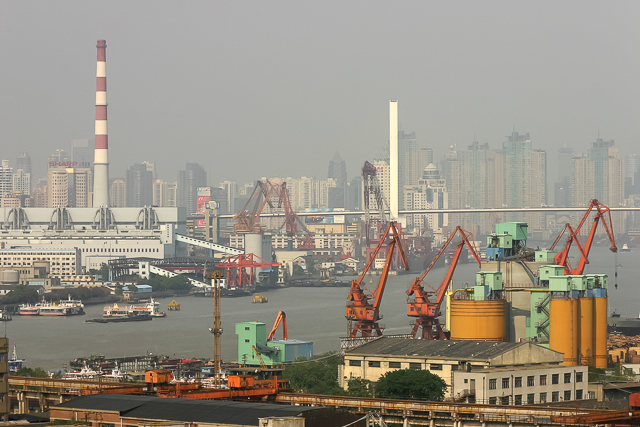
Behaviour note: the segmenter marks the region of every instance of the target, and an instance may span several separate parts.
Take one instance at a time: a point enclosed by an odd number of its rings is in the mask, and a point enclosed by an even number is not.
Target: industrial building
[[[313,342],[293,339],[272,340],[268,341],[266,325],[260,322],[242,322],[236,324],[235,330],[238,337],[238,360],[241,365],[252,365],[257,366],[266,365],[271,366],[285,363],[289,363],[299,357],[303,357],[309,359],[313,358]]]
[[[489,403],[489,398],[494,396],[486,384],[481,383],[482,376],[493,372],[497,377],[501,371],[491,371],[491,369],[500,368],[505,371],[510,371],[508,377],[528,377],[531,369],[547,370],[549,374],[549,388],[544,384],[536,383],[544,389],[536,389],[535,393],[547,392],[551,401],[553,391],[559,391],[558,384],[552,384],[552,374],[562,375],[566,373],[581,372],[585,380],[584,387],[586,391],[587,366],[569,367],[563,366],[563,354],[529,342],[520,343],[441,340],[421,340],[399,337],[387,337],[383,336],[358,347],[346,350],[344,354],[344,364],[339,366],[339,384],[346,389],[351,379],[359,378],[375,382],[383,375],[390,371],[404,369],[427,370],[443,379],[448,387],[445,398],[462,398],[463,390],[470,388],[469,380],[476,379],[476,389],[480,399],[476,403]],[[478,390],[484,387],[486,391],[484,395]],[[514,404],[513,398],[508,404]],[[572,380],[571,387],[575,386]],[[501,378],[507,376],[503,373]]]
[[[57,277],[74,275],[78,275],[81,270],[81,253],[80,249],[73,248],[65,249],[51,249],[41,248],[35,249],[18,248],[14,249],[0,249],[0,267],[5,268],[20,269],[24,267],[43,267],[43,261],[47,263],[48,273],[53,277]]]
[[[161,425],[166,426],[186,426],[236,427],[247,426],[282,427],[320,427],[349,424],[357,420],[360,416],[331,408],[321,407],[281,405],[278,404],[217,400],[171,399],[153,396],[139,396],[108,394],[86,395],[50,408],[50,421],[62,420],[87,422],[93,427],[103,427],[120,425],[137,426]],[[365,420],[349,425],[365,427]]]

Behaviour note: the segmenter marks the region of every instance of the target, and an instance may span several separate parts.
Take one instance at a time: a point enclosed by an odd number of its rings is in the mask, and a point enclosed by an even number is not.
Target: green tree
[[[447,387],[446,382],[441,378],[428,371],[420,370],[397,370],[388,372],[381,377],[376,384],[375,389],[375,397],[387,398],[415,399],[437,401],[442,401]]]
[[[360,397],[373,397],[373,388],[370,381],[364,379],[358,378],[354,378],[348,382],[348,389],[347,393],[349,396]]]
[[[291,387],[306,393],[318,394],[339,395],[345,394],[344,390],[338,385],[338,370],[339,358],[337,354],[333,353],[329,353],[322,358],[316,359],[297,358],[292,365],[287,365],[283,374],[285,378],[289,380]]]
[[[37,291],[34,286],[24,285],[17,285],[14,290],[10,292],[2,298],[2,304],[33,304],[39,301],[40,297]]]
[[[14,374],[17,376],[32,377],[43,378],[47,378],[48,376],[47,372],[40,368],[36,368],[34,369],[26,367],[24,367],[20,369]]]

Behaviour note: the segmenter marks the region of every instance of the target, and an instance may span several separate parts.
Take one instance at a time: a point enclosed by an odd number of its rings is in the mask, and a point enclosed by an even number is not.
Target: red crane
[[[346,317],[348,321],[348,333],[350,337],[356,337],[359,331],[362,337],[381,336],[382,332],[378,322],[382,317],[379,311],[389,272],[391,267],[391,263],[394,250],[397,246],[405,269],[409,269],[403,246],[402,235],[396,227],[396,222],[390,222],[387,227],[376,248],[359,278],[352,281],[346,309]],[[362,284],[364,278],[371,267],[380,249],[385,243],[388,236],[390,237],[384,266],[378,284],[373,292],[366,289]],[[351,325],[355,319],[355,325]]]
[[[283,340],[287,341],[287,328],[286,315],[284,311],[279,311],[278,316],[277,314],[276,320],[272,329],[267,338],[267,341],[272,341],[275,335],[277,329],[282,322],[283,330]]]
[[[415,278],[411,286],[406,292],[410,299],[407,304],[407,315],[416,318],[411,334],[415,338],[420,328],[422,328],[421,339],[435,339],[446,340],[446,338],[438,319],[441,314],[440,307],[446,291],[447,287],[451,281],[465,243],[480,267],[481,261],[474,247],[470,242],[473,238],[472,234],[457,226],[454,232],[450,236],[431,263],[420,277]],[[462,238],[458,244],[447,273],[445,277],[437,288],[430,292],[425,291],[421,283],[441,256],[445,253],[446,249],[458,232]],[[433,301],[429,299],[429,294],[433,294]]]
[[[285,215],[285,221],[283,228],[288,236],[293,236],[297,235],[299,230],[303,231],[306,235],[298,242],[298,249],[308,250],[315,249],[315,239],[312,232],[310,232],[304,223],[293,209],[291,203],[288,189],[285,181],[280,185],[279,192],[279,203],[284,207]],[[288,248],[292,250],[294,248]]]
[[[259,233],[263,231],[262,227],[259,223],[259,218],[262,211],[268,203],[270,207],[274,207],[270,199],[272,195],[279,195],[277,187],[268,180],[266,182],[258,181],[249,199],[240,212],[233,217],[237,222],[234,226],[234,232],[239,233]]]
[[[568,224],[564,227],[569,229],[570,233],[564,249],[555,256],[554,260],[557,265],[564,265],[565,275],[579,275],[583,274],[585,266],[589,263],[588,257],[596,232],[599,223],[601,220],[611,244],[610,250],[615,253],[617,250],[613,230],[613,225],[609,208],[594,198],[591,202],[578,226],[574,229]],[[596,210],[591,228],[585,244],[580,245],[580,230],[594,209]],[[578,265],[575,269],[571,267],[568,256],[571,246],[574,240],[581,253],[581,257]],[[560,236],[556,239],[556,243],[559,240]]]

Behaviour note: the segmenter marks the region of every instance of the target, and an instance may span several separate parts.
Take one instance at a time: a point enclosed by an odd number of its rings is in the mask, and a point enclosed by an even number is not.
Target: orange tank
[[[450,322],[451,340],[468,340],[477,341],[500,342],[507,341],[506,328],[506,301],[502,300],[484,301],[456,300],[452,300],[449,308],[450,312]]]
[[[551,299],[550,304],[550,337],[549,348],[564,354],[564,365],[576,365],[578,357],[577,344],[578,346],[578,331],[579,327],[578,318],[578,300],[572,299]]]
[[[598,297],[594,298],[594,319],[595,327],[593,328],[594,336],[595,364],[596,368],[604,369],[607,368],[608,355],[607,348],[607,310],[608,298],[606,297]]]
[[[589,297],[589,298],[579,298],[580,316],[580,339],[579,350],[580,364],[582,365],[595,366],[594,343],[594,306],[594,298]]]

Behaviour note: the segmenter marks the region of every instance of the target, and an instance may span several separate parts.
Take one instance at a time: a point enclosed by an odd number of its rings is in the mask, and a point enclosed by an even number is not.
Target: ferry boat
[[[150,298],[150,301],[146,304],[142,306],[132,306],[135,311],[144,311],[148,312],[151,317],[166,317],[166,313],[164,311],[160,311],[160,303],[156,301],[152,298]]]
[[[125,306],[121,307],[116,303],[114,303],[113,306],[105,306],[103,310],[103,317],[108,318],[114,318],[123,317],[121,318],[129,317],[132,310],[132,306]]]
[[[41,316],[66,316],[70,315],[70,308],[61,306],[54,303],[45,303],[40,305],[39,314]]]
[[[11,373],[15,373],[23,367],[23,363],[25,362],[25,359],[18,359],[17,354],[16,348],[16,344],[14,342],[12,357],[8,360],[9,372]]]
[[[80,315],[85,314],[84,309],[84,305],[81,300],[75,300],[71,299],[71,295],[69,295],[67,300],[60,300],[59,305],[62,306],[70,308],[70,314],[73,315]]]
[[[64,375],[63,379],[89,379],[103,375],[102,373],[88,368],[85,364],[80,371],[69,372]]]
[[[19,309],[19,314],[25,316],[38,316],[40,313],[40,309],[41,305],[42,304],[38,303],[33,305],[26,304],[22,304]]]

